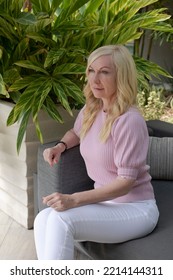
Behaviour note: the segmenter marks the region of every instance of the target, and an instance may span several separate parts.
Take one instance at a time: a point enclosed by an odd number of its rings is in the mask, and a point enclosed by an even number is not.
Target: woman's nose
[[[95,83],[99,83],[100,82],[99,75],[98,73],[95,73],[93,79],[93,80]]]

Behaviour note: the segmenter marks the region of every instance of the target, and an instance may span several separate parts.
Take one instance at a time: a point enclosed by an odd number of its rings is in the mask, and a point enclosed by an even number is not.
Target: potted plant
[[[35,157],[36,166],[36,149],[31,149],[29,153],[30,157],[25,167],[21,167],[21,161],[27,156],[23,152],[23,140],[27,138],[26,131],[32,136],[31,123],[35,126],[39,140],[43,142],[43,134],[39,118],[41,111],[46,112],[49,117],[57,122],[64,122],[59,108],[64,108],[71,116],[73,108],[80,108],[84,103],[82,89],[85,82],[85,76],[86,58],[93,49],[105,44],[125,44],[136,40],[141,37],[145,29],[156,30],[160,29],[165,32],[171,32],[172,28],[167,22],[170,16],[165,13],[164,9],[156,9],[140,13],[142,8],[159,0],[118,1],[112,0],[72,0],[68,1],[62,0],[0,0],[0,106],[4,99],[11,105],[10,111],[5,118],[7,126],[12,127],[18,124],[17,140],[18,162],[16,158],[9,159],[7,154],[0,153],[4,159],[3,167],[9,163],[7,177],[14,167],[27,175],[27,182],[21,186],[23,195],[19,194],[16,185],[16,180],[18,172],[14,174],[15,187],[11,188],[8,182],[0,191],[1,203],[7,213],[15,211],[11,204],[18,208],[18,216],[28,210],[27,221],[23,224],[27,227],[31,227],[33,218],[33,180],[32,176],[33,168],[28,167],[28,163]],[[157,65],[138,57],[134,57],[136,62],[140,83],[146,85],[151,73],[157,75],[170,75]],[[31,146],[30,139],[27,143],[27,148]],[[2,149],[7,138],[7,135],[2,144]],[[21,205],[24,200],[26,208]],[[10,191],[10,198],[6,195]],[[11,149],[10,143],[7,149]],[[6,130],[5,124],[2,129]],[[10,201],[7,206],[6,200]],[[3,181],[0,177],[2,187]],[[23,219],[19,217],[19,222]]]
[[[38,137],[42,141],[42,135],[46,134],[45,141],[61,137],[57,128],[56,124],[62,123],[61,111],[62,107],[71,115],[74,107],[78,108],[84,101],[83,95],[81,90],[82,84],[82,75],[85,71],[84,62],[84,52],[80,49],[65,43],[65,32],[61,31],[62,35],[57,36],[54,30],[55,12],[58,6],[54,7],[54,3],[50,6],[48,1],[32,1],[32,9],[31,11],[30,1],[9,0],[11,1],[0,1],[0,46],[0,123],[1,121],[0,130],[1,135],[0,144],[1,165],[0,180],[1,184],[0,191],[0,201],[1,209],[27,228],[32,227],[34,214],[33,203],[33,173],[36,172],[37,158],[37,148],[39,143],[35,136],[35,125]],[[48,113],[55,121],[53,125],[50,118],[45,122],[48,126],[46,132],[41,116],[45,117],[44,111]],[[49,138],[51,131],[55,138]],[[13,141],[17,142],[17,148],[18,154],[16,154],[16,145]],[[68,122],[65,115],[66,127]],[[64,126],[61,126],[61,130],[65,130]],[[24,4],[29,4],[27,8]],[[56,106],[61,103],[61,107]],[[70,123],[74,120],[71,118]],[[5,113],[3,111],[5,105]],[[9,124],[14,124],[8,127]]]
[[[0,72],[0,82],[1,88],[0,97],[13,101],[15,105],[10,114],[7,121],[7,125],[11,125],[20,120],[20,125],[17,142],[17,150],[19,152],[29,118],[31,117],[35,125],[39,140],[42,142],[42,134],[39,126],[38,117],[40,110],[46,111],[50,117],[59,122],[63,121],[58,111],[56,104],[60,103],[68,113],[72,115],[72,107],[81,107],[84,101],[82,90],[84,83],[84,77],[86,61],[86,56],[94,49],[104,44],[126,44],[131,41],[139,39],[142,35],[143,31],[147,29],[154,30],[160,30],[166,32],[171,32],[172,27],[166,22],[170,15],[163,13],[165,9],[161,8],[140,13],[141,9],[157,1],[158,0],[133,1],[105,1],[101,0],[93,1],[88,0],[60,1],[16,0],[1,0],[0,5],[0,24],[1,28],[0,51],[1,55]],[[156,65],[137,57],[136,62],[139,73],[139,81],[145,81],[145,77],[149,78],[151,73],[167,75],[165,71]]]

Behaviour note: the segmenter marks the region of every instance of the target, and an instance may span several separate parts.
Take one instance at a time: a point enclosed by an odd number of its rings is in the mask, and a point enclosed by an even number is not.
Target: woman
[[[127,48],[121,45],[110,45],[96,49],[89,57],[86,71],[87,83],[84,91],[86,99],[86,104],[77,117],[74,128],[67,132],[57,145],[44,151],[44,158],[51,166],[59,161],[61,154],[66,150],[80,143],[80,151],[85,161],[88,174],[95,183],[93,190],[69,194],[54,193],[43,198],[43,203],[50,207],[43,210],[37,215],[34,226],[36,247],[38,259],[73,259],[74,249],[74,240],[83,240],[107,243],[117,243],[144,236],[151,232],[156,226],[159,215],[151,183],[146,160],[149,139],[146,125],[136,106],[137,83],[135,63]]]

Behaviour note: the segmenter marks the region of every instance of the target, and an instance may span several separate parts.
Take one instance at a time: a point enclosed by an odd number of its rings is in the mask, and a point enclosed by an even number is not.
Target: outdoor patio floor
[[[6,214],[2,211],[0,209],[0,260],[37,260],[36,252],[35,248],[34,239],[33,229],[28,230],[19,224]],[[85,255],[77,250],[75,250],[75,259],[78,260],[86,260],[90,259]]]
[[[0,260],[35,260],[37,259],[36,254],[35,247],[34,243],[33,230],[29,230],[20,225],[7,215],[3,212],[0,209]]]

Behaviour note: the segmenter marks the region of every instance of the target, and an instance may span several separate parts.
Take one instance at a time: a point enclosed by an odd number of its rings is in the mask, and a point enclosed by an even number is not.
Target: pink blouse
[[[136,108],[131,108],[126,112],[115,120],[112,126],[111,133],[107,141],[103,143],[99,138],[100,131],[106,119],[106,114],[101,110],[98,114],[92,126],[85,137],[81,140],[80,147],[80,152],[84,159],[89,177],[95,182],[94,187],[98,188],[111,182],[116,179],[117,176],[121,176],[125,178],[131,178],[136,180],[131,191],[127,194],[114,199],[115,202],[129,202],[154,199],[154,195],[153,188],[151,184],[151,177],[148,172],[149,168],[146,164],[146,159],[149,139],[148,132],[144,119]],[[74,131],[79,138],[82,124],[84,107],[80,112],[74,124]]]

